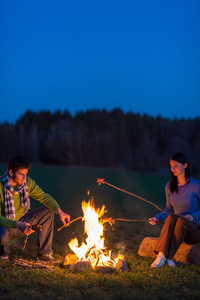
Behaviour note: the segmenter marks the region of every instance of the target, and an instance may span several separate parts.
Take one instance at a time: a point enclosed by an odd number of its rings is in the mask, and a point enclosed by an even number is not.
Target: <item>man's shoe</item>
[[[0,259],[4,260],[8,260],[9,258],[7,254],[2,254],[1,256],[0,254]]]
[[[53,254],[44,254],[42,255],[38,255],[38,260],[47,261],[51,262],[55,261],[55,258],[51,255]]]

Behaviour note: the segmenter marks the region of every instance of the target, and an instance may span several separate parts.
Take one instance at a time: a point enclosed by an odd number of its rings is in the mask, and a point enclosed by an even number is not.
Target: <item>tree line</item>
[[[32,162],[37,163],[84,166],[95,167],[124,168],[124,169],[146,171],[157,171],[169,166],[169,157],[172,153],[180,151],[185,153],[189,159],[191,167],[193,173],[199,173],[200,167],[200,118],[190,119],[171,120],[159,116],[155,117],[131,113],[125,113],[120,109],[115,109],[109,112],[105,110],[95,110],[81,111],[72,116],[67,110],[63,112],[59,111],[52,113],[48,111],[34,112],[28,111],[14,124],[10,124],[6,122],[0,125],[0,161],[6,162],[11,155],[18,153],[24,155]]]

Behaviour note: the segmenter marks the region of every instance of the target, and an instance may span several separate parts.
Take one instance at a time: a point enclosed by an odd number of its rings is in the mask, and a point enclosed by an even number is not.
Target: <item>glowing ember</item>
[[[78,240],[76,238],[70,241],[69,244],[70,249],[77,255],[79,261],[89,261],[94,269],[99,266],[110,266],[115,267],[116,263],[117,263],[118,259],[115,260],[111,258],[111,251],[107,251],[104,245],[104,240],[103,233],[104,229],[103,224],[106,222],[102,220],[102,216],[104,215],[105,211],[105,205],[100,208],[95,209],[94,205],[92,201],[87,202],[83,201],[82,204],[83,215],[83,219],[85,223],[85,227],[84,230],[87,236],[86,240],[79,248],[78,244]]]

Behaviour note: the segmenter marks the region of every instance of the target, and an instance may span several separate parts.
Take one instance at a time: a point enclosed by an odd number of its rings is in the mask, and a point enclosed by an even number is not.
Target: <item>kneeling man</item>
[[[7,259],[10,252],[10,249],[8,243],[12,240],[19,239],[25,235],[29,235],[34,232],[31,226],[36,225],[43,230],[38,231],[37,255],[40,260],[52,261],[54,259],[52,255],[53,254],[52,247],[53,235],[54,217],[54,213],[58,214],[64,225],[70,221],[70,216],[61,210],[58,203],[48,194],[43,191],[31,178],[27,176],[28,171],[31,165],[22,155],[15,155],[9,159],[7,170],[3,177],[0,178],[0,259]],[[41,202],[45,206],[40,208],[30,211],[30,196],[34,199]]]

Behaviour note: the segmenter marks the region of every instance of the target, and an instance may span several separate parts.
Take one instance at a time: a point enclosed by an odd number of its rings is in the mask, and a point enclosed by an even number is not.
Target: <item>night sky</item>
[[[124,112],[145,113],[155,117],[159,115],[169,118],[194,118],[200,115],[200,0],[162,0],[60,0],[54,1],[48,0],[10,0],[0,2],[0,96],[1,100],[0,121],[14,122],[28,110],[36,111],[47,110],[53,112],[57,110],[67,110],[73,115],[79,110],[104,109],[110,111],[116,108],[121,108]]]

